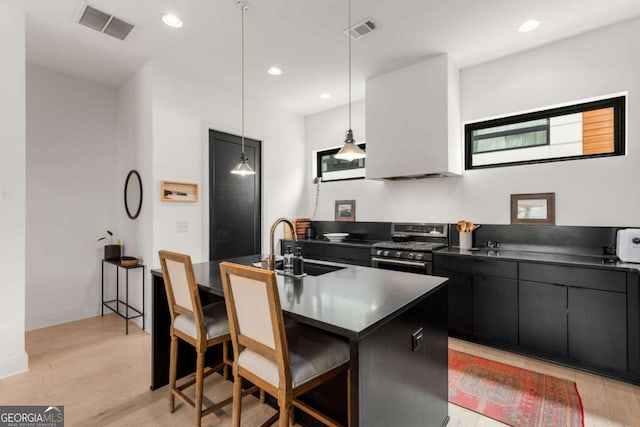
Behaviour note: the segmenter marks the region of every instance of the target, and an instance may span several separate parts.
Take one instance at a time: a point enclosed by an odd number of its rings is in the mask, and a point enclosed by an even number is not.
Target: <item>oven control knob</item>
[[[384,256],[388,256],[389,255],[389,251],[384,251],[383,254]]]
[[[409,253],[408,256],[409,259],[414,259],[414,255],[415,257],[414,253]]]
[[[400,258],[402,254],[403,253],[399,251],[395,253],[395,257]]]
[[[381,250],[377,250],[376,255],[380,256],[381,254],[382,256],[383,251]]]
[[[423,256],[423,254],[416,254],[415,257],[418,260],[422,260]]]

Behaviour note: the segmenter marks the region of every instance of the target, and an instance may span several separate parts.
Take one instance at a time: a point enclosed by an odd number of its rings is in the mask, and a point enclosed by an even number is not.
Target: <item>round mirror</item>
[[[132,219],[136,219],[139,215],[142,206],[143,192],[141,178],[139,174],[136,170],[132,170],[128,173],[125,184],[124,197],[125,208],[128,216]]]

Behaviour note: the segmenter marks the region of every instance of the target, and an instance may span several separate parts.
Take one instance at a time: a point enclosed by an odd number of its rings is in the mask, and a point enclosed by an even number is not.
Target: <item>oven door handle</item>
[[[390,264],[407,265],[412,266],[421,267],[423,268],[427,266],[426,262],[415,261],[411,261],[392,259],[380,258],[376,257],[372,257],[371,260],[375,262],[386,263]]]

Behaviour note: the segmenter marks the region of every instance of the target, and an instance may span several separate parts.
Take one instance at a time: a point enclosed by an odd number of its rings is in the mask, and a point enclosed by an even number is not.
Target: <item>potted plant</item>
[[[108,236],[104,236],[98,239],[98,241],[106,240],[110,243],[104,246],[104,260],[113,260],[120,259],[121,255],[121,247],[122,249],[121,243],[119,239],[116,240],[116,244],[112,243],[114,238],[113,233],[108,229],[106,232]]]

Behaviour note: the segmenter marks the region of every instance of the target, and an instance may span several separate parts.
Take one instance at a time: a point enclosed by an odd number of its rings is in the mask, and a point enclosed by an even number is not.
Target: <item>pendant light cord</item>
[[[349,96],[348,103],[349,101],[348,113],[349,129],[352,129],[351,124],[351,109],[352,87],[352,82],[351,84],[352,76],[351,53],[351,1],[352,0],[348,0],[348,29],[347,33],[348,37],[348,98]]]
[[[244,23],[245,5],[241,3],[241,134],[242,156],[244,157],[245,128],[245,92],[244,94],[245,86],[245,76],[244,51],[245,47],[244,38]]]

